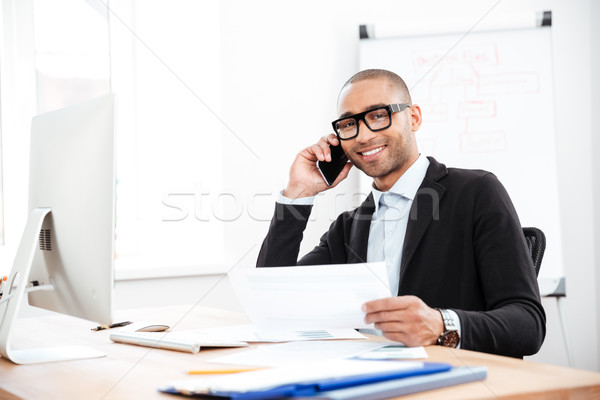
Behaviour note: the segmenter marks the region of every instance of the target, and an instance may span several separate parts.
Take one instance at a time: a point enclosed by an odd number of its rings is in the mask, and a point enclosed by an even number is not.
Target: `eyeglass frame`
[[[348,140],[353,139],[358,136],[359,132],[359,122],[362,120],[366,127],[373,132],[378,132],[384,130],[388,128],[392,125],[392,114],[403,111],[407,108],[412,107],[410,104],[402,103],[396,103],[370,109],[363,112],[352,115],[347,116],[336,120],[332,122],[332,126],[335,133],[339,140]],[[369,125],[365,118],[367,114],[380,109],[384,109],[388,112],[389,124],[385,127],[377,129],[372,129]],[[350,118],[355,119],[357,123],[356,128],[356,134],[353,136],[345,138],[342,138],[336,128],[336,123]]]

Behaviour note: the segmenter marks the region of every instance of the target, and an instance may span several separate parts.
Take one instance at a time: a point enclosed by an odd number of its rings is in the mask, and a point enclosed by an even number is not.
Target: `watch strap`
[[[453,330],[458,330],[458,327],[455,320],[454,320],[453,316],[448,310],[444,309],[439,309],[437,310],[441,313],[444,325],[444,331]]]

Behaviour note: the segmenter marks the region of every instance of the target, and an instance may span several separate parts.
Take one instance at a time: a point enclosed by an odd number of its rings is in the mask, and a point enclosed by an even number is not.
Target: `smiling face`
[[[351,162],[366,174],[373,178],[377,189],[387,191],[417,159],[419,155],[414,133],[419,129],[421,122],[421,111],[417,104],[403,110],[392,114],[392,125],[383,131],[373,132],[360,120],[359,125],[359,135],[353,139],[341,141],[342,146]],[[359,113],[371,109],[390,104],[407,102],[402,93],[384,78],[362,80],[345,86],[340,94],[338,105],[338,115],[345,116]]]

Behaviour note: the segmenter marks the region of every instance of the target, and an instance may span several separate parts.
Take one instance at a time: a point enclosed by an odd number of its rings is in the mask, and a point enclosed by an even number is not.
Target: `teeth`
[[[361,153],[365,156],[369,156],[377,153],[383,149],[383,145],[382,147],[377,148],[367,152],[366,152]]]

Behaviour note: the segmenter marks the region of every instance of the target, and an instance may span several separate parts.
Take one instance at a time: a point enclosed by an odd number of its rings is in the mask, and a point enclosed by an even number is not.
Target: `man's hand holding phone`
[[[293,199],[303,197],[309,197],[314,196],[323,191],[334,187],[347,177],[352,164],[348,162],[342,150],[340,157],[340,152],[330,149],[330,146],[340,146],[336,149],[341,150],[341,146],[336,135],[331,134],[321,138],[317,143],[302,150],[296,157],[291,167],[289,177],[289,181],[287,186],[283,193],[284,196]],[[336,178],[335,175],[336,169],[340,171]],[[322,169],[317,168],[318,163]],[[331,183],[325,182],[327,178]],[[337,169],[333,166],[337,163]]]

